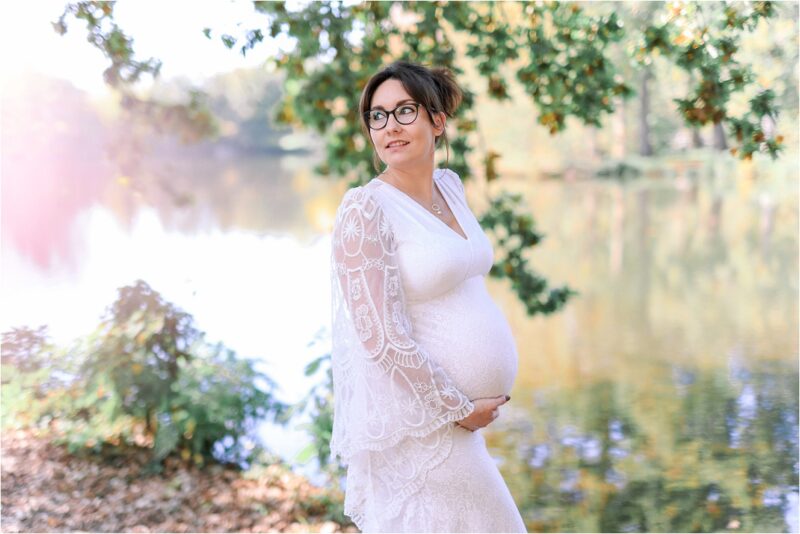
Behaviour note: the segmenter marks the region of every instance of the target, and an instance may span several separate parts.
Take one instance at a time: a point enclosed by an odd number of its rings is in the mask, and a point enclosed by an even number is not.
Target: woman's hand
[[[458,421],[457,424],[471,431],[487,426],[499,416],[499,407],[507,402],[511,397],[507,395],[502,395],[495,397],[484,398],[472,400],[475,408],[468,416]]]

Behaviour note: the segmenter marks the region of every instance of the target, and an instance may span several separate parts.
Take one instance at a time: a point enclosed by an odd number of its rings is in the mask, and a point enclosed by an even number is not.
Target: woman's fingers
[[[474,415],[468,416],[465,420],[471,421],[472,425],[463,424],[459,422],[458,425],[473,432],[490,424],[499,417],[499,407],[510,400],[510,396],[506,395],[502,395],[495,397],[477,398],[472,400],[476,405],[476,409]]]
[[[504,404],[510,400],[510,396],[508,395],[501,395],[496,398],[497,402],[497,406],[503,405]]]

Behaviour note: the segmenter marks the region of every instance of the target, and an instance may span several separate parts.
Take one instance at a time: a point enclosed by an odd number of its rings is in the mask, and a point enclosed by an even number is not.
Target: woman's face
[[[370,135],[374,146],[380,159],[390,167],[402,167],[422,161],[432,160],[435,149],[435,137],[442,134],[444,130],[445,118],[443,113],[434,115],[439,123],[438,127],[432,123],[430,117],[424,107],[420,104],[417,117],[412,124],[400,124],[393,114],[388,117],[388,121],[384,129],[374,130],[370,129]],[[372,97],[370,109],[382,109],[387,112],[395,109],[407,102],[415,102],[398,79],[387,79],[378,86]],[[400,146],[389,146],[392,142],[404,141],[408,143]],[[399,108],[395,113],[400,114]]]

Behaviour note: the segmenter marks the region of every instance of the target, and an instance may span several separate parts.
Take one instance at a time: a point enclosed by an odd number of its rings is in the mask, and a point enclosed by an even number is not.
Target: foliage
[[[345,475],[345,470],[340,464],[331,462],[331,455],[330,442],[332,436],[334,403],[333,398],[333,380],[330,353],[326,353],[314,359],[306,365],[304,372],[305,376],[309,377],[321,374],[321,378],[309,391],[303,399],[291,407],[290,411],[293,417],[303,414],[308,414],[310,421],[298,426],[308,432],[312,441],[302,450],[298,453],[296,460],[303,463],[315,457],[322,471],[327,473],[332,480],[337,480]]]
[[[608,44],[620,40],[624,34],[623,27],[614,11],[607,16],[591,17],[575,4],[568,5],[553,3],[542,9],[528,3],[523,10],[531,17],[530,26],[518,28],[519,39],[525,39],[523,49],[529,48],[529,56],[524,67],[518,71],[517,77],[541,111],[537,121],[547,127],[552,135],[565,129],[565,119],[569,116],[580,118],[584,123],[599,127],[601,116],[614,110],[612,99],[616,96],[627,98],[633,94],[633,90],[625,83],[608,57]],[[549,27],[556,28],[548,32]]]
[[[464,72],[454,64],[456,53],[448,34],[468,35],[467,55],[475,60],[480,73],[487,81],[487,93],[495,99],[510,99],[508,85],[501,68],[520,64],[516,77],[541,112],[537,120],[553,133],[564,130],[566,117],[575,116],[587,124],[598,125],[602,115],[614,110],[613,96],[629,97],[633,92],[609,57],[609,44],[619,41],[627,34],[612,4],[599,15],[591,14],[584,4],[568,2],[515,2],[509,8],[492,2],[368,2],[352,5],[336,2],[311,2],[291,11],[284,2],[253,2],[256,10],[270,17],[266,28],[249,29],[241,37],[225,34],[218,37],[227,48],[238,46],[243,55],[252,50],[267,37],[288,36],[297,43],[291,51],[282,51],[271,61],[286,74],[287,94],[278,116],[284,123],[308,126],[328,136],[328,159],[318,170],[322,173],[344,175],[355,169],[364,177],[370,173],[371,149],[362,137],[356,115],[358,91],[372,74],[390,58],[407,59],[450,67],[457,75]],[[663,55],[697,78],[697,84],[685,98],[677,99],[678,108],[688,125],[725,122],[736,132],[725,111],[730,95],[753,83],[749,67],[740,64],[735,57],[742,34],[753,30],[759,20],[776,16],[773,2],[761,1],[744,4],[666,4],[667,20],[630,32],[642,36],[637,58],[646,64],[653,55]],[[118,88],[136,81],[144,72],[158,77],[160,63],[152,58],[142,62],[134,59],[132,40],[113,22],[113,3],[85,1],[69,4],[54,27],[64,34],[68,15],[86,21],[90,41],[112,61],[104,76],[110,85]],[[476,127],[469,113],[475,98],[468,92],[463,109],[456,121],[453,168],[463,176],[470,175],[463,158],[470,150],[466,135]],[[760,149],[775,157],[781,144],[774,138],[754,141],[752,137],[741,146],[742,158]],[[414,24],[398,24],[398,12],[415,17]],[[753,105],[746,117],[752,126],[761,115]],[[774,106],[768,106],[766,115],[776,114]],[[204,29],[205,36],[212,39],[212,28]]]
[[[80,365],[71,350],[54,346],[49,339],[46,325],[35,329],[24,327],[16,327],[2,334],[2,426],[33,426],[37,424],[46,425],[65,408],[80,391],[75,385]],[[76,404],[70,407],[78,411],[81,407]]]
[[[312,442],[298,454],[298,460],[302,462],[306,461],[315,453],[322,469],[327,468],[330,457],[330,443],[333,427],[333,385],[332,372],[330,364],[330,354],[325,354],[313,360],[305,366],[304,373],[307,377],[318,373],[322,368],[323,374],[323,380],[312,387],[306,397],[293,407],[297,413],[308,411],[312,422],[303,425],[312,437]]]
[[[662,54],[691,75],[694,80],[694,86],[686,97],[675,99],[679,111],[688,125],[700,126],[711,123],[727,125],[740,146],[731,151],[749,160],[756,151],[766,152],[774,159],[783,148],[781,135],[770,137],[762,125],[765,118],[774,120],[777,115],[773,92],[765,88],[749,101],[749,110],[740,117],[730,116],[728,105],[732,95],[742,91],[754,81],[751,66],[741,64],[736,57],[743,33],[754,30],[760,20],[773,17],[776,9],[773,2],[761,1],[744,4],[730,4],[726,2],[700,3],[674,6],[666,22],[646,27],[643,36],[643,42],[638,54],[639,60],[648,61],[651,54]]]
[[[555,288],[549,290],[544,298],[540,297],[547,289],[547,281],[531,272],[524,254],[542,240],[544,236],[536,231],[534,219],[528,214],[521,211],[522,195],[502,192],[495,198],[491,208],[479,220],[482,227],[493,232],[498,240],[498,244],[505,253],[504,257],[491,267],[490,275],[497,278],[507,278],[511,280],[512,288],[522,297],[522,301],[529,315],[552,313],[562,307],[570,297],[580,293],[567,287]]]
[[[113,18],[114,2],[80,2],[73,4],[68,4],[57,22],[52,23],[55,31],[62,35],[67,32],[66,19],[68,15],[85,22],[88,33],[87,40],[93,45],[98,48],[113,62],[103,73],[104,79],[108,84],[115,87],[136,82],[144,74],[150,74],[155,77],[160,73],[161,62],[153,57],[143,61],[134,60],[132,46],[133,40],[126,35],[116,23]]]
[[[755,102],[741,117],[731,116],[726,108],[731,95],[754,85],[752,70],[737,59],[740,37],[754,30],[760,20],[774,17],[779,9],[773,2],[656,4],[664,22],[625,29],[617,12],[629,6],[554,2],[486,3],[406,2],[365,3],[347,7],[340,2],[312,3],[290,11],[283,2],[254,2],[255,8],[269,17],[267,28],[249,29],[239,37],[227,34],[218,36],[224,45],[248,53],[267,37],[283,35],[298,43],[291,52],[279,52],[272,63],[287,74],[287,93],[277,117],[288,124],[309,126],[328,136],[328,160],[317,170],[342,176],[355,169],[364,177],[369,171],[369,147],[361,137],[354,115],[357,93],[367,76],[389,58],[401,57],[445,65],[462,74],[453,64],[455,49],[450,43],[467,36],[467,55],[475,59],[480,74],[487,79],[487,94],[496,99],[509,99],[509,86],[500,68],[515,67],[518,81],[540,110],[537,120],[553,133],[563,130],[568,115],[597,126],[602,115],[614,109],[613,95],[632,95],[631,87],[620,75],[631,76],[609,45],[624,38],[641,42],[635,54],[640,63],[649,63],[654,56],[664,56],[691,75],[696,85],[685,97],[674,99],[682,118],[689,126],[724,122],[741,146],[732,150],[747,159],[757,150],[775,157],[782,148],[782,136],[759,127],[759,119],[776,117],[777,109],[764,88],[760,101],[769,103],[761,112]],[[87,22],[88,40],[112,61],[104,76],[110,85],[125,92],[124,102],[134,114],[153,118],[152,124],[166,124],[165,129],[181,131],[186,140],[199,139],[216,131],[201,91],[190,92],[190,103],[165,104],[134,97],[125,88],[147,74],[158,77],[161,62],[153,58],[143,61],[135,59],[132,41],[113,20],[113,2],[86,2],[69,3],[53,28],[60,33],[66,32],[69,17]],[[476,129],[476,121],[468,115],[474,99],[469,90],[453,142],[454,154],[453,168],[466,178],[471,173],[464,158],[471,150],[466,137]],[[397,22],[408,14],[418,20],[412,25]],[[205,36],[212,39],[212,28],[204,29]]]
[[[110,306],[104,319],[97,331],[89,339],[86,361],[81,373],[91,380],[97,375],[107,375],[112,382],[113,390],[121,396],[122,409],[149,422],[153,413],[170,393],[172,384],[177,380],[179,362],[192,360],[190,352],[200,338],[200,333],[194,328],[192,317],[164,301],[161,296],[142,281],[137,281],[135,285],[120,288],[117,300]]]
[[[123,109],[129,114],[129,120],[144,120],[158,129],[178,133],[185,142],[196,141],[216,133],[216,124],[206,105],[204,93],[190,90],[188,102],[168,103],[138,97],[131,88],[144,75],[150,74],[154,79],[160,75],[161,63],[158,59],[150,58],[142,61],[135,59],[132,38],[124,33],[114,19],[115,2],[101,1],[83,1],[65,5],[65,10],[52,26],[60,36],[68,32],[67,17],[86,22],[87,41],[101,51],[112,63],[103,73],[106,84],[120,92]]]
[[[271,394],[275,385],[270,378],[254,369],[252,362],[237,359],[233,351],[204,341],[204,334],[195,328],[191,316],[167,302],[142,280],[120,289],[117,300],[109,307],[98,329],[75,347],[52,359],[42,330],[16,329],[3,335],[3,352],[9,351],[9,359],[4,361],[3,425],[54,427],[58,440],[66,442],[73,451],[87,447],[99,452],[106,446],[136,445],[152,447],[153,468],[158,469],[160,460],[177,451],[185,459],[202,465],[210,458],[239,462],[247,459],[243,452],[248,433],[256,421],[272,417],[279,422],[287,407]],[[69,376],[69,380],[47,381],[47,375]],[[38,362],[35,366],[18,362]]]
[[[286,93],[277,117],[280,122],[309,127],[327,137],[327,159],[316,170],[322,174],[347,175],[356,170],[362,178],[372,173],[371,148],[362,136],[358,115],[358,88],[363,88],[371,74],[380,68],[390,53],[390,41],[400,33],[395,28],[384,32],[371,30],[390,19],[390,3],[371,2],[346,7],[338,3],[309,5],[300,11],[289,11],[282,2],[256,2],[256,10],[270,16],[269,36],[274,37],[286,31],[299,42],[293,52],[280,54],[275,60],[276,66],[286,74]],[[440,30],[436,12],[429,8],[435,5],[420,4],[424,17],[417,25],[417,35],[406,34],[411,57],[424,54],[437,64],[454,67],[455,50],[445,43],[434,43],[431,39]],[[464,177],[470,174],[465,158],[470,149],[465,136],[457,135],[451,141],[452,152],[449,166]],[[467,91],[464,105],[452,123],[458,129],[471,122],[467,114],[474,96]],[[370,30],[364,37],[363,46],[355,49],[346,37],[361,27]],[[318,59],[323,53],[332,58],[329,62]]]
[[[11,365],[23,372],[32,372],[40,369],[46,365],[53,346],[48,342],[46,333],[47,327],[41,326],[35,330],[28,327],[18,327],[2,334],[2,352],[0,356],[3,365]]]
[[[271,392],[275,387],[274,382],[254,369],[251,362],[237,358],[234,352],[218,344],[214,346],[205,345],[191,361],[181,361],[178,379],[171,387],[172,396],[167,401],[168,410],[159,414],[159,425],[155,438],[155,454],[157,458],[165,456],[174,450],[179,450],[184,460],[191,456],[198,463],[213,456],[227,462],[242,463],[250,461],[257,448],[253,448],[247,435],[257,422],[271,417],[279,423],[286,408],[284,404],[276,400]],[[268,391],[262,390],[267,385]]]

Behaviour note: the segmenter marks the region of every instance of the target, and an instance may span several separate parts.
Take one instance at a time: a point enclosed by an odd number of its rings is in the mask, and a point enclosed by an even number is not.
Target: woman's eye
[[[373,120],[382,120],[384,116],[384,114],[383,113],[379,111],[375,111],[370,114],[370,119]]]
[[[401,114],[406,114],[413,113],[415,110],[413,106],[404,106],[399,109]]]

